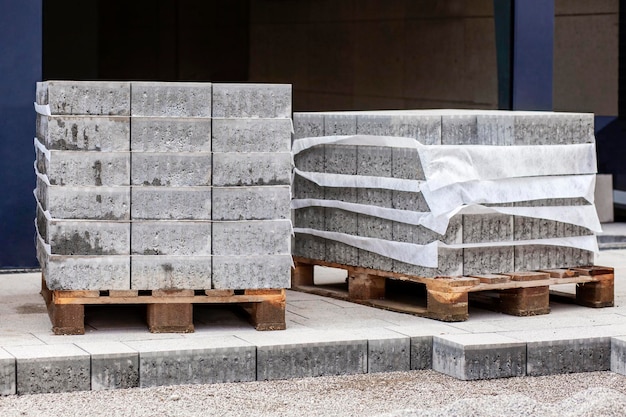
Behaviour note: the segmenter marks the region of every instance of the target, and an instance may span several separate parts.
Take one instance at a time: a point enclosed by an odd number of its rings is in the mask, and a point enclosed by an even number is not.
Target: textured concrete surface
[[[214,255],[229,255],[233,256],[290,254],[291,224],[289,220],[279,220],[247,221],[233,221],[213,222],[212,238]]]
[[[223,153],[215,152],[213,155],[213,186],[239,186],[288,185],[291,183],[292,161],[291,153],[287,152],[279,153],[245,153],[229,152]]]
[[[18,346],[5,348],[16,360],[16,370],[17,394],[25,394],[90,390],[90,357],[88,353],[73,344],[56,344],[48,346]]]
[[[290,219],[291,213],[290,209],[291,197],[291,191],[289,186],[257,186],[253,187],[212,187],[212,219],[216,221],[235,220],[259,220]]]
[[[610,370],[619,374],[626,375],[626,336],[622,336],[620,337],[615,337],[611,338],[611,347],[610,366]]]
[[[73,81],[47,81],[49,82],[38,83],[37,104],[49,104],[52,115],[113,115],[126,116],[130,115],[130,83],[126,82],[92,81],[77,83]]]
[[[130,184],[130,154],[126,152],[100,152],[78,151],[54,151],[50,152],[50,160],[46,162],[45,172],[51,185],[86,186],[126,186]]]
[[[131,123],[131,140],[130,144],[132,151],[155,152],[211,152],[211,134],[212,120],[208,117],[201,118],[179,117],[142,117],[134,116]]]
[[[52,255],[47,258],[44,266],[46,282],[49,289],[54,290],[125,290],[130,289],[130,256],[72,256]]]
[[[214,118],[212,121],[212,149],[216,152],[291,152],[291,136],[292,122],[287,118],[265,119],[255,118]]]
[[[315,137],[324,136],[324,115],[320,113],[293,112],[294,135],[294,139],[298,139],[308,137]]]
[[[132,220],[211,220],[212,194],[212,188],[208,186],[188,187],[139,186],[132,186],[132,197],[131,216]]]
[[[160,186],[180,187],[189,186],[207,186],[211,185],[212,164],[211,157],[211,153],[207,153],[195,152],[191,153],[173,152],[169,153],[161,152],[132,152],[130,157],[132,164],[131,180],[133,185]]]
[[[212,87],[211,83],[167,82],[131,82],[131,116],[192,117],[211,117],[211,111]]]
[[[256,379],[256,354],[254,346],[240,339],[230,336],[192,339],[140,341],[125,343],[129,346],[139,352],[140,387],[146,387],[179,384],[197,384],[204,383],[252,381]]]
[[[421,143],[426,145],[441,144],[441,117],[432,115],[422,114],[409,114],[412,112],[399,113],[393,114],[393,112],[375,112],[378,114],[357,114],[357,133],[362,134],[387,136],[406,137],[416,139]]]
[[[479,335],[474,334],[460,335],[434,336],[433,341],[433,369],[463,380],[487,379],[520,376],[526,375],[526,344],[506,336],[495,334],[484,333]]]
[[[213,85],[213,93],[212,98],[213,102],[212,117],[219,118],[291,118],[292,108],[292,90],[291,85],[285,84],[256,84],[252,83],[244,84],[237,84],[219,83]]]
[[[131,258],[131,288],[137,290],[170,289],[211,289],[211,282],[212,260],[211,255],[199,256],[183,255],[179,256],[157,255],[133,255]]]
[[[50,244],[51,254],[66,255],[124,255],[130,254],[130,223],[126,221],[102,221],[80,220],[50,220],[47,226],[47,236],[42,236],[46,242]]]
[[[7,352],[6,350],[0,348],[0,396],[5,395],[11,395],[16,393],[16,364],[15,357]]]
[[[276,255],[270,255],[248,256],[243,254],[227,256],[214,255],[212,259],[212,288],[219,289],[246,289],[269,288],[289,288],[291,285],[291,267],[293,262],[290,254]]]
[[[91,373],[91,390],[120,389],[137,387],[139,383],[139,353],[121,342],[105,342],[101,343],[91,342],[86,343],[77,343],[76,345],[90,355]]]
[[[79,187],[48,185],[38,177],[35,192],[36,197],[44,210],[48,210],[52,218],[59,219],[123,220],[130,220],[130,187],[126,186],[115,187],[93,186]]]
[[[72,150],[114,152],[126,151],[130,150],[130,117],[106,116],[44,116],[37,114],[38,122],[36,136],[47,149],[56,150]]]
[[[149,221],[134,221],[131,226],[131,253],[139,255],[211,255],[211,236],[212,224],[208,221],[177,221],[161,220]]]
[[[611,361],[611,339],[606,337],[598,338],[574,338],[567,340],[555,340],[531,342],[527,342],[527,374],[531,376],[537,376],[578,372],[588,372],[609,370]]]

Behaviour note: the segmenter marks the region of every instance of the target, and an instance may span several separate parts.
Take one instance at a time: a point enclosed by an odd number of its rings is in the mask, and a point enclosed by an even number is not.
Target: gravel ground
[[[626,411],[626,376],[605,372],[538,377],[530,377],[468,382],[459,380],[431,371],[414,371],[350,376],[310,378],[283,381],[175,386],[139,389],[0,397],[0,417],[27,416],[178,416],[310,416],[384,416],[389,417],[428,416],[623,416]]]

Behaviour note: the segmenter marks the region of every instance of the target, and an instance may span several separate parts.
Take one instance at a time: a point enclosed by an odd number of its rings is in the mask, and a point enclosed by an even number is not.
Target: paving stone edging
[[[535,342],[525,342],[498,334],[463,334],[432,336],[411,336],[386,330],[382,335],[358,333],[350,337],[310,335],[300,340],[287,341],[289,334],[270,342],[261,342],[253,335],[242,338],[233,336],[124,342],[86,343],[0,347],[0,395],[96,390],[169,385],[251,381],[334,375],[432,369],[463,380],[486,379],[528,375],[532,376],[608,370],[626,375],[626,336],[583,338]]]

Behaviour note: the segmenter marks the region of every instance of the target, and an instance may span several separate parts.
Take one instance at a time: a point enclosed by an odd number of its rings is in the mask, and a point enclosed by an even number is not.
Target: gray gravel
[[[389,417],[428,416],[623,416],[626,409],[626,376],[606,372],[465,382],[431,371],[414,371],[350,376],[310,378],[284,381],[177,386],[141,389],[0,397],[0,417],[27,416],[196,416],[200,415],[241,416],[385,416]]]

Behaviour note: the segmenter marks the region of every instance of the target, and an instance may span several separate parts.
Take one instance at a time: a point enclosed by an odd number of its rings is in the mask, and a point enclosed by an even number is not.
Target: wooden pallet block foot
[[[295,263],[295,267],[292,271],[292,275],[291,282],[292,287],[306,286],[310,286],[314,285],[314,264],[297,263],[299,262]]]
[[[610,307],[614,306],[614,279],[610,278],[605,280],[578,284],[576,288],[576,303],[583,306],[595,308]]]
[[[55,335],[81,335],[85,334],[84,321],[84,305],[56,304],[52,303],[48,309],[49,314],[52,325],[52,330]]]
[[[379,276],[362,273],[351,273],[348,278],[349,285],[348,286],[350,299],[357,300],[384,299],[385,297],[385,284],[386,278]]]
[[[442,321],[451,322],[463,321],[467,320],[469,316],[468,311],[468,292],[443,292],[427,289],[427,315],[428,317]]]
[[[194,332],[193,319],[193,304],[189,303],[184,303],[180,304],[174,303],[160,303],[156,304],[147,304],[147,322],[150,332],[155,333],[189,333]]]
[[[246,294],[265,295],[270,296],[277,293],[277,297],[268,297],[268,299],[257,303],[249,303],[245,309],[248,313],[251,324],[259,331],[282,330],[286,330],[285,311],[286,305],[285,290],[246,290]]]
[[[517,288],[502,290],[499,291],[499,310],[503,313],[518,316],[529,316],[547,314],[550,312],[549,301],[549,286],[541,286],[537,287]]]

